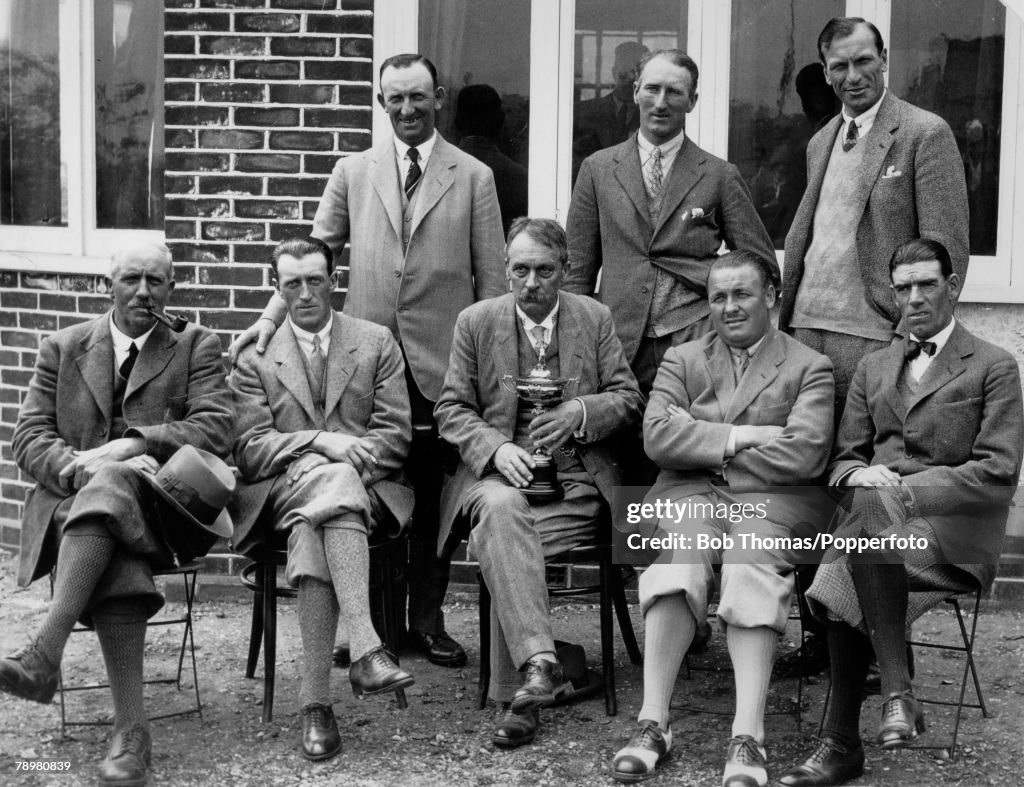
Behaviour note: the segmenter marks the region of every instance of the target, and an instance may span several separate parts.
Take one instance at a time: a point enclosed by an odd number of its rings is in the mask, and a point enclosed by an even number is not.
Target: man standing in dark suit
[[[344,303],[344,313],[389,327],[400,345],[406,366],[414,436],[407,472],[416,493],[416,508],[410,542],[409,589],[410,646],[425,653],[432,663],[455,667],[466,663],[466,651],[445,632],[442,605],[448,583],[450,562],[436,557],[439,497],[442,480],[442,465],[432,412],[445,375],[456,315],[472,302],[504,293],[501,218],[491,168],[445,141],[435,130],[435,117],[446,95],[431,61],[419,54],[401,54],[389,58],[381,65],[378,101],[389,117],[395,134],[363,153],[340,158],[334,169],[314,219],[313,235],[327,242],[338,260],[347,242],[350,246],[349,288]],[[276,297],[260,321],[237,340],[236,349],[259,336],[257,352],[262,352],[275,326],[283,321],[286,309]]]
[[[639,64],[633,97],[640,114],[640,132],[620,144],[589,156],[581,168],[568,213],[567,232],[572,266],[564,287],[569,291],[593,296],[601,272],[600,300],[611,309],[619,337],[643,393],[649,391],[662,356],[669,347],[701,336],[710,329],[706,286],[708,271],[723,242],[731,249],[746,249],[763,257],[771,264],[774,284],[780,279],[774,250],[736,167],[699,149],[684,133],[685,117],[696,106],[698,70],[694,61],[678,49],[649,53]]]
[[[900,312],[890,297],[887,263],[897,246],[916,237],[940,241],[949,251],[954,271],[962,284],[968,264],[968,207],[964,168],[952,131],[943,119],[898,99],[886,90],[887,52],[877,27],[861,18],[834,18],[824,27],[817,42],[826,80],[843,103],[843,111],[812,138],[807,149],[807,187],[785,242],[785,271],[780,312],[780,328],[833,360],[836,379],[836,411],[838,424],[854,370],[865,353],[889,346]]]
[[[168,532],[162,524],[170,509],[142,478],[143,473],[155,471],[184,445],[222,456],[229,455],[234,437],[232,401],[224,379],[220,340],[211,331],[192,324],[175,334],[149,310],[162,313],[174,286],[171,254],[163,244],[139,242],[114,252],[108,280],[114,309],[100,317],[63,330],[42,342],[35,372],[11,442],[17,463],[37,484],[26,503],[21,533],[19,584],[25,586],[57,567],[52,604],[33,642],[18,654],[0,661],[0,691],[49,704],[57,687],[57,673],[67,638],[79,618],[93,624],[101,645],[114,704],[114,734],[109,752],[99,768],[103,784],[145,783],[152,744],[143,699],[143,653],[147,621],[164,603],[152,580],[152,566],[174,565],[206,552],[217,537],[187,551],[169,543],[169,527],[182,528],[180,518],[168,519]]]
[[[539,724],[539,708],[553,701],[563,685],[563,670],[557,659],[548,614],[544,559],[592,541],[597,534],[600,513],[622,476],[611,436],[638,423],[642,399],[615,333],[608,309],[592,300],[559,291],[568,264],[564,230],[554,220],[520,218],[510,227],[506,266],[513,293],[471,306],[459,315],[447,376],[435,411],[442,437],[458,449],[461,461],[444,487],[439,550],[449,553],[468,526],[470,553],[480,562],[480,570],[494,600],[491,621],[491,697],[503,707],[493,738],[495,745],[510,748],[532,742]],[[551,378],[567,380],[564,402],[534,418],[529,405],[518,400],[514,378],[528,376],[542,358]],[[551,453],[563,499],[532,507],[523,491],[533,478],[535,446]]]
[[[848,554],[833,548],[827,553],[807,596],[826,608],[832,687],[819,746],[809,759],[780,779],[788,787],[841,784],[862,774],[864,760],[859,721],[865,677],[873,650],[880,665],[883,708],[876,741],[884,750],[903,747],[925,729],[923,712],[913,693],[905,645],[906,627],[953,591],[971,591],[991,585],[1005,532],[1007,510],[1017,486],[1021,464],[1024,421],[1018,365],[1009,353],[972,335],[952,317],[961,285],[947,250],[935,240],[919,239],[900,245],[890,260],[892,293],[909,335],[906,340],[863,357],[854,375],[830,470],[830,484],[853,491],[849,509],[838,521],[835,537],[880,539],[873,552]]]
[[[314,762],[335,757],[342,746],[330,699],[331,656],[339,614],[345,622],[351,655],[350,682],[356,695],[385,693],[413,684],[413,677],[396,666],[384,649],[369,617],[369,530],[389,527],[395,535],[411,517],[414,496],[399,477],[412,434],[401,352],[387,328],[332,311],[330,298],[337,281],[332,252],[321,240],[297,238],[280,244],[273,253],[273,279],[289,310],[288,320],[275,334],[263,356],[248,347],[241,355],[231,380],[238,420],[237,464],[245,482],[238,489],[235,540],[239,552],[271,538],[274,532],[288,533],[287,581],[298,589],[298,617],[303,646],[302,682],[299,690],[303,732],[301,753]]]

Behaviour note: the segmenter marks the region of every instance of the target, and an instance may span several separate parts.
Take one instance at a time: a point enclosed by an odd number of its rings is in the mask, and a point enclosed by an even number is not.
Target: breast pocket
[[[167,401],[163,417],[163,422],[172,422],[184,419],[187,407],[187,395],[171,396]]]
[[[772,425],[785,426],[794,402],[790,401],[783,403],[768,405],[762,407],[752,408],[753,422],[756,425]]]
[[[960,401],[943,403],[934,405],[933,415],[930,419],[930,446],[933,462],[939,464],[960,464],[970,457],[974,442],[980,429],[983,406],[983,397],[977,396]]]

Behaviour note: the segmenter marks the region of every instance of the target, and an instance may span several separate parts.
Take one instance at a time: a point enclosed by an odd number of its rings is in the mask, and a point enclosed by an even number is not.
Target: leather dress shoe
[[[461,667],[467,663],[468,658],[464,648],[444,631],[436,634],[410,630],[407,642],[407,647],[416,652],[423,653],[431,663],[441,666],[450,667]]]
[[[410,686],[415,682],[414,677],[396,665],[392,657],[382,645],[364,655],[350,666],[349,677],[353,692],[358,697],[390,692]]]
[[[351,666],[351,653],[348,645],[341,644],[335,646],[332,656],[332,661],[335,666],[344,668]]]
[[[331,707],[323,704],[316,703],[305,706],[301,709],[302,733],[302,753],[305,758],[312,761],[320,761],[332,758],[339,754],[342,748],[342,743],[336,720]]]
[[[877,738],[877,742],[883,749],[890,750],[904,747],[921,733],[926,730],[922,706],[910,692],[890,694],[883,704],[882,715]]]
[[[50,703],[56,691],[57,685],[58,670],[34,643],[6,658],[0,659],[0,690],[18,697],[44,704]]]
[[[564,683],[563,668],[559,662],[536,658],[531,658],[526,664],[526,675],[523,686],[518,689],[512,699],[511,708],[514,713],[522,714],[531,709],[537,708],[553,703]]]
[[[786,787],[829,787],[833,785],[839,785],[863,775],[864,751],[860,745],[853,749],[845,747],[831,738],[826,737],[819,740],[818,746],[806,761],[783,774],[778,781]]]
[[[760,745],[754,737],[745,734],[730,738],[722,782],[723,787],[765,787],[767,783],[767,761],[764,747]]]
[[[528,710],[521,714],[515,713],[512,709],[510,703],[503,703],[501,710],[492,738],[492,743],[496,746],[503,748],[516,748],[530,743],[534,740],[539,724],[539,709],[535,708]]]
[[[619,750],[612,761],[612,775],[615,780],[626,783],[635,783],[654,776],[657,765],[668,758],[672,742],[671,728],[662,731],[657,723],[651,720],[640,720],[636,729],[626,746]]]
[[[151,738],[148,729],[139,723],[132,727],[116,732],[112,739],[109,751],[99,767],[99,784],[123,787],[136,787],[146,784],[148,768],[151,762]]]

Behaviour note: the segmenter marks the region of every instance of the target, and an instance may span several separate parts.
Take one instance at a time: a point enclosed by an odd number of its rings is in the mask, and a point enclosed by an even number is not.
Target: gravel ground
[[[343,669],[333,673],[333,696],[344,742],[343,754],[328,763],[310,764],[298,754],[300,727],[296,703],[300,649],[294,605],[281,602],[275,715],[271,724],[261,724],[262,682],[243,678],[250,606],[242,602],[203,602],[197,606],[195,620],[203,717],[182,717],[153,722],[154,754],[151,785],[292,785],[303,784],[374,785],[610,785],[609,760],[628,737],[640,703],[641,669],[631,665],[620,642],[616,652],[620,714],[607,717],[600,697],[542,712],[542,729],[533,745],[510,752],[495,749],[489,741],[494,710],[478,711],[475,700],[477,658],[476,609],[472,598],[455,596],[446,607],[449,631],[469,649],[470,665],[462,670],[443,669],[411,655],[402,661],[418,678],[403,712],[390,696],[359,701],[351,695]],[[887,753],[868,745],[868,772],[855,785],[1021,785],[1024,619],[1019,605],[986,603],[980,621],[977,659],[992,717],[983,720],[979,711],[965,711],[959,756],[951,763],[938,751],[918,750]],[[74,785],[95,783],[96,766],[105,753],[108,727],[74,727],[61,739],[59,705],[39,706],[0,695],[0,784]],[[675,698],[673,757],[652,784],[719,785],[730,720],[731,684],[729,673],[695,670],[678,681]],[[824,698],[824,680],[806,687],[802,730],[791,714],[798,688],[795,680],[774,681],[767,725],[771,775],[806,756]],[[24,592],[14,589],[14,561],[0,554],[0,648],[4,653],[22,645],[46,612],[47,587],[41,582]],[[583,644],[592,663],[599,653],[596,606],[576,603],[555,607],[556,636]],[[952,696],[959,685],[957,665],[936,651],[918,650],[916,688],[920,696]],[[93,635],[74,635],[65,654],[64,672],[76,681],[103,677],[102,661]],[[151,629],[147,642],[147,675],[174,670],[179,633],[170,629]],[[110,713],[106,691],[81,693],[69,698],[69,711],[83,718],[102,719]],[[938,746],[949,741],[953,711],[941,706],[926,706],[929,731],[919,742]],[[956,621],[950,612],[935,610],[920,622],[914,633],[951,642]],[[71,761],[73,774],[29,775],[15,770],[17,760]],[[181,708],[189,696],[161,686],[148,700],[151,712]],[[714,667],[728,662],[721,635],[699,662]],[[862,718],[865,740],[873,738],[878,702],[871,700]],[[695,705],[721,713],[690,712]],[[782,645],[792,649],[795,629]],[[639,614],[634,608],[634,626],[641,632]]]

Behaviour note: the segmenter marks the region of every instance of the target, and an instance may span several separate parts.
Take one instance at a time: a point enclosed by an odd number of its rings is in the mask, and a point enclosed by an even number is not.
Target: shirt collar
[[[528,335],[530,335],[533,328],[539,325],[543,327],[548,331],[553,331],[556,317],[559,310],[560,302],[560,298],[555,305],[545,318],[539,323],[531,319],[517,304],[515,308],[517,315],[522,322]]]
[[[431,154],[437,138],[437,133],[435,130],[427,141],[415,146],[419,154],[422,169],[425,165]],[[397,159],[401,162],[405,159],[411,146],[394,136],[394,141]]]
[[[752,358],[757,352],[763,344],[766,337],[767,337],[767,333],[749,347],[745,348],[737,348],[727,345],[731,354],[738,355],[742,349],[746,350],[748,356]]]
[[[864,136],[873,124],[879,110],[881,104],[885,97],[887,90],[883,90],[882,95],[876,103],[855,118],[848,114],[847,108],[843,104],[842,111],[843,123],[844,127],[848,127],[851,120],[855,120],[857,125],[860,136]]]
[[[140,351],[152,333],[156,326],[156,320],[152,327],[139,337],[132,338],[120,330],[116,325],[114,319],[114,312],[112,309],[109,316],[109,322],[112,340],[115,351],[125,355],[129,353],[131,344],[134,343]]]
[[[638,131],[637,136],[638,145],[641,161],[645,161],[649,158],[655,147],[661,148],[662,157],[668,157],[675,154],[686,138],[684,128],[677,136],[666,142],[656,145],[646,139],[642,132]]]
[[[315,333],[307,331],[299,327],[292,321],[290,315],[288,319],[289,324],[301,348],[308,354],[312,351],[314,337],[319,336],[322,350],[326,353],[329,343],[333,322],[333,311],[327,322],[323,328]]]
[[[933,357],[938,355],[948,341],[953,331],[956,324],[955,318],[951,318],[948,325],[933,336],[926,340],[919,339],[911,333],[908,332],[908,338],[912,341],[918,342],[925,341],[933,342],[936,346],[936,350]]]

